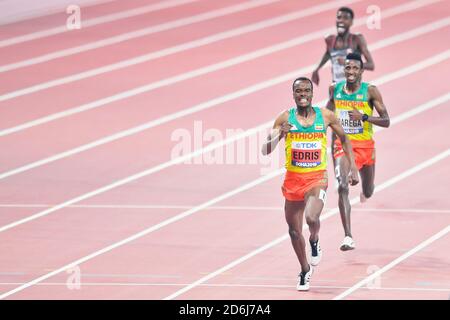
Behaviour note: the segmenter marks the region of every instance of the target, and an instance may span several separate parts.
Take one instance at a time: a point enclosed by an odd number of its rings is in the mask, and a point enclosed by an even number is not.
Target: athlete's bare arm
[[[341,141],[344,153],[348,160],[350,164],[350,172],[349,181],[350,185],[356,185],[359,181],[358,170],[355,163],[354,156],[352,148],[350,141],[344,131],[339,121],[333,112],[323,109],[322,112],[325,120],[332,129],[335,135],[337,135]]]
[[[282,112],[277,118],[274,123],[273,128],[266,141],[262,147],[262,154],[267,155],[271,153],[276,147],[279,141],[284,138],[289,131],[292,126],[288,122],[289,112],[287,111]]]
[[[363,35],[361,34],[357,34],[356,36],[359,50],[365,58],[366,62],[365,62],[363,67],[365,70],[369,70],[373,71],[375,68],[374,62],[369,50],[368,49],[366,41]]]
[[[327,109],[333,112],[335,111],[334,97],[334,93],[335,85],[334,83],[330,85],[329,90],[329,99],[326,106]]]
[[[325,40],[326,45],[326,49],[318,66],[313,72],[311,78],[314,84],[319,85],[320,80],[319,73],[318,73],[320,69],[330,58],[329,49],[331,38],[331,36],[328,36]]]
[[[318,66],[313,72],[311,78],[314,84],[319,85],[320,80],[319,73],[318,73],[320,69],[330,58],[330,56],[328,50],[327,50],[322,57],[322,58]]]
[[[386,108],[383,102],[382,96],[376,86],[370,85],[368,89],[368,94],[369,104],[374,108],[375,108],[379,115],[378,117],[374,116],[369,116],[367,121],[375,125],[386,128],[390,126],[390,119]],[[362,120],[363,114],[358,111],[354,107],[354,110],[349,111],[349,115],[351,120]]]

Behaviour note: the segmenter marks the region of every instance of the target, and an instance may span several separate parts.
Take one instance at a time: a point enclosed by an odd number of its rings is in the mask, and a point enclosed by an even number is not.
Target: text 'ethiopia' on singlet
[[[289,110],[289,116],[288,121],[292,126],[291,130],[287,133],[285,141],[286,162],[285,166],[288,171],[300,173],[319,171],[326,170],[327,160],[327,141],[326,128],[320,108],[316,107],[313,107],[316,115],[314,123],[308,127],[303,127],[296,118],[297,107],[294,107]]]
[[[361,84],[359,90],[351,94],[347,94],[344,89],[346,81],[343,81],[336,84],[334,92],[335,114],[340,121],[345,133],[347,134],[350,140],[357,141],[372,141],[373,131],[372,124],[367,121],[363,122],[362,120],[350,120],[349,115],[349,111],[354,110],[355,107],[360,113],[364,113],[371,117],[373,113],[373,109],[370,107],[368,99],[368,91],[369,83],[363,82]]]

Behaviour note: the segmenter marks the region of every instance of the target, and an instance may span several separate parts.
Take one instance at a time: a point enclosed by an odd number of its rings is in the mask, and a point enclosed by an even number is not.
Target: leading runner
[[[285,218],[289,228],[289,235],[291,239],[292,245],[301,266],[301,271],[298,277],[297,290],[302,291],[309,290],[310,279],[313,272],[313,266],[317,265],[322,257],[322,253],[319,243],[319,236],[320,222],[319,217],[324,206],[328,182],[327,173],[327,136],[326,132],[328,125],[340,139],[345,157],[349,164],[350,174],[348,181],[352,186],[359,182],[358,173],[355,163],[351,145],[339,121],[331,111],[312,106],[313,86],[311,80],[305,77],[299,77],[293,83],[293,96],[296,106],[281,113],[276,119],[272,130],[262,148],[262,153],[266,155],[271,153],[281,139],[285,138],[285,145],[286,161],[285,166],[287,170],[282,188],[282,192],[285,198]],[[310,265],[307,259],[305,249],[305,241],[302,234],[303,216],[304,215],[310,231],[309,241],[311,246]]]

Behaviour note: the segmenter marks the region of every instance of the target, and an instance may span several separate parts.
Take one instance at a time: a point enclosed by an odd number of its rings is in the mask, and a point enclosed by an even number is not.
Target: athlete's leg
[[[336,137],[334,133],[332,135],[332,140],[330,148],[331,148],[331,155],[334,155],[335,151],[335,143]],[[332,156],[333,168],[336,168],[336,160],[334,156]],[[337,190],[339,185],[337,180],[336,178],[334,186],[336,192]]]
[[[320,215],[324,206],[326,189],[325,187],[316,186],[305,194],[306,204],[304,212],[307,224],[308,224],[310,232],[310,236],[309,240],[313,242],[317,241],[319,237],[320,223]]]
[[[362,191],[365,198],[370,198],[373,194],[375,186],[374,184],[375,174],[375,164],[370,165],[362,167],[359,172],[361,177]]]
[[[351,212],[351,207],[349,197],[349,190],[348,177],[350,169],[350,165],[346,157],[338,157],[335,161],[336,164],[335,169],[335,174],[339,184],[338,190],[339,198],[338,204],[342,223],[346,237],[352,237],[351,230],[351,220],[350,216]]]
[[[292,245],[297,256],[299,262],[301,266],[302,272],[308,272],[310,268],[306,257],[305,246],[305,242],[304,238],[302,234],[303,220],[303,214],[305,207],[305,201],[290,201],[286,199],[285,202],[285,218],[289,228],[289,236],[290,236]]]

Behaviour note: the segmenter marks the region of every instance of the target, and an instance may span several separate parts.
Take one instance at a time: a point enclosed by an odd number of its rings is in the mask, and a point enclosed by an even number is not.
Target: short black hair
[[[349,53],[348,55],[347,53],[346,60],[355,60],[360,62],[361,68],[362,70],[364,65],[360,54],[356,53]]]
[[[293,92],[294,90],[294,86],[297,81],[309,81],[311,85],[312,91],[313,89],[313,84],[311,80],[309,78],[305,77],[301,76],[303,77],[299,77],[295,79],[292,85]]]
[[[354,18],[354,14],[353,10],[348,7],[340,7],[337,12],[342,11],[342,12],[346,12],[350,14],[352,20]]]

